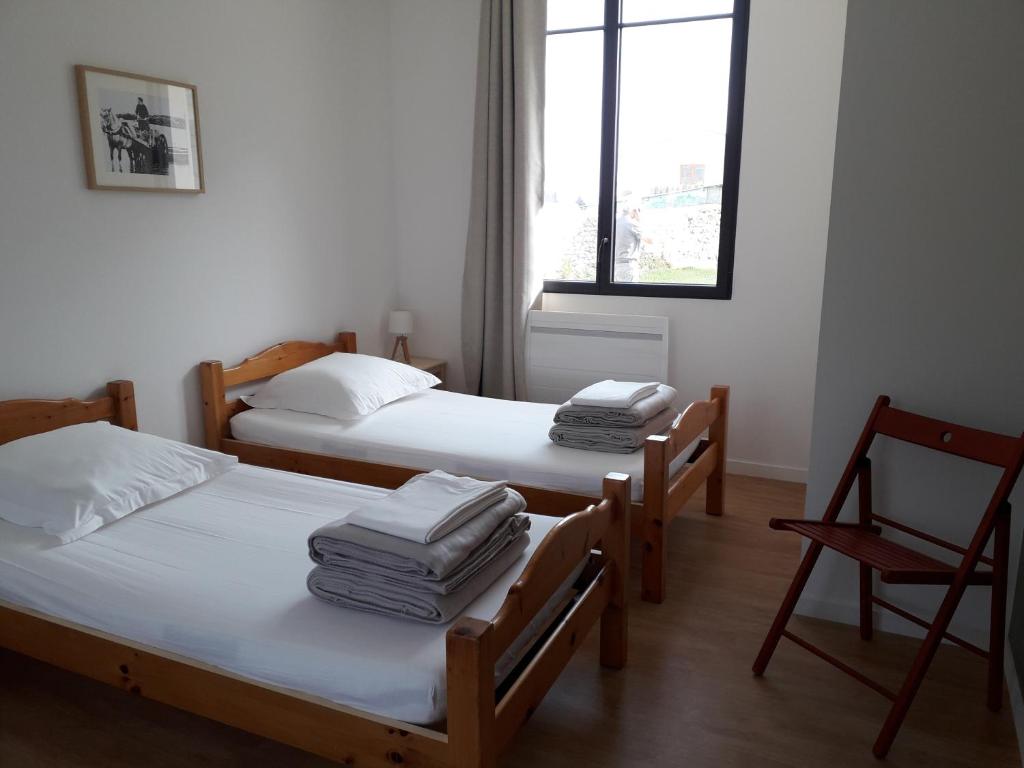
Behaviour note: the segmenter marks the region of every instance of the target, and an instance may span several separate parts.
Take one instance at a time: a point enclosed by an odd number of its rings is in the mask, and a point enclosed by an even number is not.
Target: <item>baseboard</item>
[[[1012,653],[1007,648],[1005,667],[1010,704],[1016,732],[1022,765],[1024,765],[1024,698]]]
[[[808,473],[806,468],[791,467],[732,459],[727,459],[726,466],[727,473],[760,478],[772,479],[806,484]]]

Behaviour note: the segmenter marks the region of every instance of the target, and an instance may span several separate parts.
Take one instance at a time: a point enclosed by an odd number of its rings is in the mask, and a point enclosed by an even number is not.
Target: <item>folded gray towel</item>
[[[503,551],[459,589],[449,594],[410,591],[406,586],[396,586],[389,581],[366,574],[353,574],[323,566],[315,566],[306,579],[309,592],[318,598],[347,608],[380,615],[413,619],[427,623],[442,624],[453,620],[474,600],[482,594],[510,567],[521,557],[529,542],[529,534],[523,531]]]
[[[556,410],[555,424],[581,426],[639,427],[644,425],[674,403],[677,393],[673,387],[661,384],[655,393],[640,400],[632,406],[624,409],[573,405],[571,401],[565,403]]]
[[[614,453],[631,453],[641,448],[648,436],[662,433],[668,429],[678,413],[671,409],[666,409],[640,427],[580,426],[556,423],[549,429],[549,438],[559,446],[577,449]]]
[[[324,525],[309,536],[309,550],[311,559],[318,564],[333,567],[354,562],[368,563],[390,572],[423,580],[441,581],[466,562],[475,551],[492,538],[502,524],[526,509],[526,502],[518,492],[508,489],[504,500],[490,507],[449,534],[429,544],[423,544],[347,523],[345,519]],[[518,523],[505,527],[507,536]]]
[[[458,590],[502,553],[530,528],[530,518],[525,515],[516,515],[501,522],[491,535],[455,567],[442,576],[431,573],[424,575],[412,572],[408,568],[417,562],[387,553],[379,553],[356,546],[349,547],[358,558],[340,558],[335,555],[322,565],[336,573],[350,575],[354,580],[371,579],[376,583],[386,583],[396,588],[421,593],[449,594]]]

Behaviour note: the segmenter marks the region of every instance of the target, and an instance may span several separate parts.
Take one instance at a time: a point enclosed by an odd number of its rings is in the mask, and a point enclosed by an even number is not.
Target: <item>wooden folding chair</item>
[[[771,519],[770,528],[797,532],[811,542],[752,668],[756,676],[763,675],[781,637],[785,637],[892,700],[893,705],[872,749],[877,758],[887,754],[943,638],[988,659],[987,707],[998,712],[1002,704],[1006,600],[1010,521],[1010,496],[1024,463],[1024,434],[1017,438],[956,425],[891,408],[889,398],[881,395],[877,400],[821,522],[802,519]],[[876,433],[1001,468],[1004,472],[967,549],[871,511],[871,464],[867,454]],[[860,562],[860,634],[866,641],[873,635],[872,606],[877,605],[929,630],[899,691],[891,691],[785,628],[824,546]],[[968,584],[992,586],[990,641],[987,651],[947,632],[951,620]],[[945,596],[931,624],[872,594],[872,570],[878,570],[883,583],[949,585]],[[879,536],[884,525],[963,556],[958,566],[951,565]],[[855,524],[836,521],[856,479],[858,483],[859,519]],[[982,554],[993,532],[995,537],[992,558]],[[979,563],[989,566],[984,570],[976,570]]]

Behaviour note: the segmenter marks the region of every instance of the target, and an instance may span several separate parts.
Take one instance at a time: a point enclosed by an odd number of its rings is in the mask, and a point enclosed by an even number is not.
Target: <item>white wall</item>
[[[368,351],[380,349],[382,313],[397,304],[417,312],[414,352],[448,359],[453,387],[461,386],[460,297],[467,221],[479,0],[249,2],[181,0],[170,15],[157,0],[0,0],[0,135],[24,138],[0,146],[0,356],[0,397],[88,391],[113,375],[136,378],[144,428],[171,436],[200,437],[195,362],[210,356],[232,361],[282,337],[327,337],[334,328],[354,328]],[[550,296],[547,307],[668,315],[674,337],[669,378],[687,397],[699,397],[717,381],[733,385],[732,469],[800,479],[806,466],[822,268],[845,1],[787,0],[754,6],[751,27],[734,299],[729,302]],[[199,197],[100,192],[85,190],[71,67],[77,62],[166,76],[198,84],[209,192]]]
[[[363,346],[373,351],[383,344],[381,319],[394,300],[394,234],[390,224],[391,179],[389,22],[387,5],[371,0],[246,0],[0,0],[0,325],[0,397],[85,395],[111,377],[135,378],[142,428],[172,437],[201,438],[196,362],[211,357],[234,361],[284,337],[327,337],[340,326],[360,331]],[[198,196],[89,191],[85,186],[72,66],[78,62],[197,83],[208,193]]]
[[[1024,431],[1024,362],[1020,334],[1024,326],[1024,231],[1021,227],[1024,168],[1024,106],[1018,77],[1024,69],[1024,5],[1015,0],[965,4],[955,0],[919,0],[882,4],[867,0],[851,0],[849,7],[819,354],[807,516],[819,519],[876,395],[891,394],[895,405],[959,423],[1014,434]],[[992,469],[880,438],[874,455],[876,511],[966,545],[998,477]],[[856,570],[848,561],[829,555],[823,557],[806,591],[801,611],[856,622]],[[957,615],[953,627],[973,641],[986,643],[989,589],[971,588]],[[937,587],[883,587],[879,590],[892,601],[930,618],[944,590]],[[1016,575],[1024,506],[1024,484],[1017,486],[1011,554]],[[907,631],[910,627],[886,614],[885,628]]]
[[[480,0],[391,0],[392,64],[394,76],[393,128],[398,260],[398,302],[415,313],[416,331],[410,342],[414,354],[447,359],[449,384],[453,390],[465,387],[461,356],[461,294],[468,221]]]
[[[782,0],[752,5],[733,300],[727,301],[547,295],[543,306],[549,309],[668,315],[671,327],[670,382],[689,398],[705,396],[712,383],[729,383],[733,392],[730,443],[733,470],[804,480],[808,459],[815,366],[846,0]],[[446,0],[425,5],[394,0],[393,27],[395,90],[396,193],[404,220],[399,228],[400,302],[415,311],[423,331],[413,340],[419,352],[456,361],[456,385],[461,383],[460,304],[468,197],[479,0]]]

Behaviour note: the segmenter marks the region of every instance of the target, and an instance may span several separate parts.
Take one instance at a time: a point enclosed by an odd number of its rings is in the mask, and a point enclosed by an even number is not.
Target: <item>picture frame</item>
[[[75,75],[87,185],[88,189],[125,191],[203,193],[205,187],[197,91],[196,85],[155,77],[84,65],[75,65]]]

